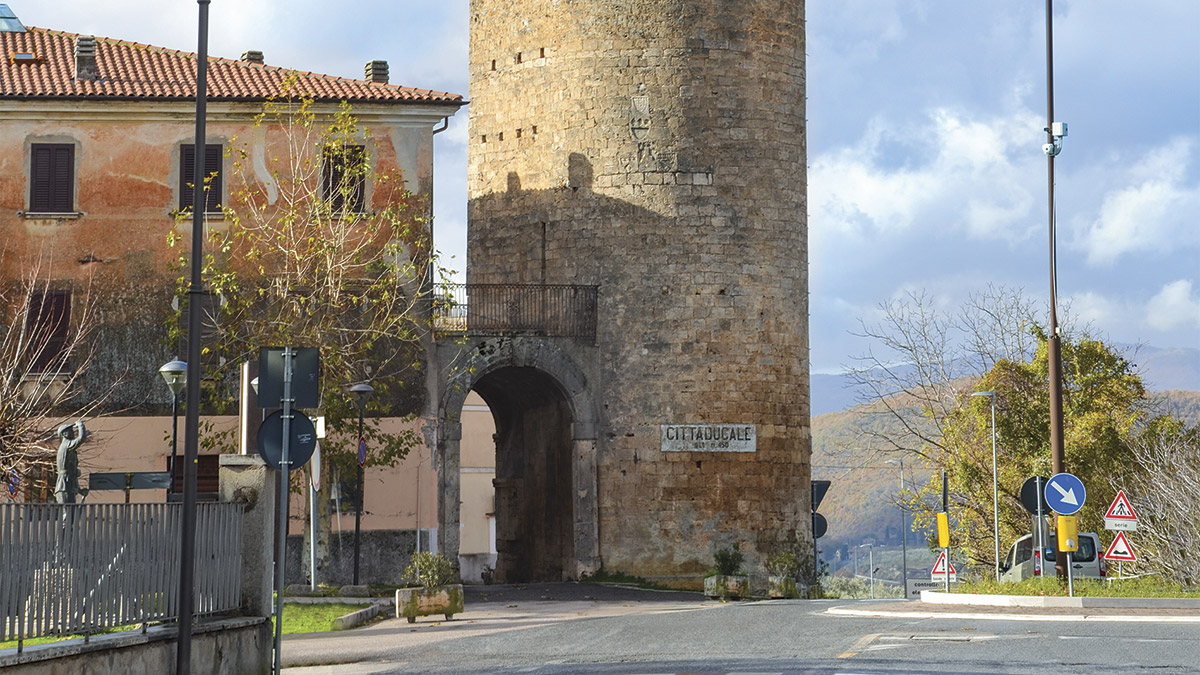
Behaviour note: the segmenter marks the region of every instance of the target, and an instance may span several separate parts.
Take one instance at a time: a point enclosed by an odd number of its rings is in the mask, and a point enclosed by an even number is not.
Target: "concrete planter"
[[[446,620],[451,620],[454,614],[463,612],[464,606],[464,597],[462,584],[449,584],[428,588],[417,588],[397,589],[396,594],[396,617],[407,617],[409,623],[413,623],[420,616],[443,614]]]
[[[747,576],[737,575],[713,575],[705,578],[704,585],[704,592],[707,597],[724,599],[733,598],[741,599],[748,596],[749,585]]]
[[[782,576],[768,576],[768,597],[773,599],[784,598],[799,598],[800,596],[796,580],[794,577]]]

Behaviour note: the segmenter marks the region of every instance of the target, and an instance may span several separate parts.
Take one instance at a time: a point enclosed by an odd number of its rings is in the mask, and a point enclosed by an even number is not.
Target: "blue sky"
[[[1047,163],[1042,151],[1046,113],[1044,1],[964,2],[960,0],[811,0],[807,3],[809,202],[812,367],[815,372],[836,372],[867,346],[849,333],[874,317],[880,303],[910,290],[924,290],[949,308],[990,283],[1022,288],[1032,298],[1048,299]],[[1060,298],[1075,318],[1113,342],[1200,348],[1200,3],[1192,0],[1058,0],[1055,4],[1055,118],[1070,125],[1063,152],[1056,160]],[[212,0],[210,54],[235,58],[249,48],[263,51],[268,64],[360,78],[367,60],[386,59],[394,83],[467,94],[468,0],[238,0]],[[16,15],[29,24],[195,51],[197,4],[186,0],[7,0]],[[436,140],[436,243],[461,270],[465,247],[466,111]]]

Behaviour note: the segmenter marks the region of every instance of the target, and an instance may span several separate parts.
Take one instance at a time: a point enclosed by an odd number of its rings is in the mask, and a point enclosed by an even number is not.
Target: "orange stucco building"
[[[10,296],[5,324],[10,332],[29,329],[12,323],[17,302],[45,302],[53,294],[67,323],[80,321],[78,309],[91,305],[96,323],[87,372],[77,384],[90,436],[80,451],[81,483],[86,489],[90,472],[165,471],[171,454],[171,395],[158,374],[159,365],[183,354],[182,345],[168,344],[167,330],[178,272],[170,266],[181,252],[167,243],[174,234],[187,246],[192,222],[176,216],[192,202],[196,55],[132,42],[29,27],[10,21],[0,35],[0,281],[11,289],[33,274],[44,284],[38,298]],[[368,62],[362,80],[299,72],[265,64],[262,53],[248,51],[241,59],[209,58],[205,170],[212,175],[205,227],[218,231],[228,226],[218,209],[249,181],[269,199],[278,198],[266,157],[283,136],[279,127],[255,125],[255,116],[289,83],[297,93],[311,97],[318,119],[328,119],[344,101],[350,103],[373,174],[400,173],[411,194],[428,197],[432,189],[434,136],[465,103],[460,95],[389,84],[386,61]],[[366,471],[363,529],[436,529],[436,481],[428,447],[418,447],[397,467]],[[462,463],[466,482],[485,484],[472,498],[478,522],[463,522],[464,553],[488,553],[487,510],[490,506],[490,449]],[[0,499],[45,499],[45,476],[28,475],[0,460],[11,491],[0,492]],[[36,381],[63,379],[74,364],[50,358],[25,376]],[[369,175],[361,186],[361,208],[370,209],[387,196]],[[490,416],[485,409],[472,414],[490,448]],[[120,501],[126,497],[119,492],[92,492],[87,501]],[[164,491],[134,491],[132,500],[163,500]],[[238,418],[210,418],[215,427],[238,426]],[[104,400],[102,408],[88,409],[88,400]],[[293,513],[302,512],[306,500],[295,500]],[[428,415],[427,408],[405,412]]]

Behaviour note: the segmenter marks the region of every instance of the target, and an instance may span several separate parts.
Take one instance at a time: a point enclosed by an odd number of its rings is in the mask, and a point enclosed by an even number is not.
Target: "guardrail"
[[[483,335],[527,334],[544,336],[594,339],[596,334],[598,286],[551,284],[441,284],[438,288],[433,301],[434,327],[438,332]]]
[[[181,504],[0,504],[0,641],[23,640],[35,637],[92,633],[121,626],[176,619],[178,615],[180,534],[182,515]],[[212,614],[240,608],[242,505],[234,503],[197,504],[194,598],[195,614]]]

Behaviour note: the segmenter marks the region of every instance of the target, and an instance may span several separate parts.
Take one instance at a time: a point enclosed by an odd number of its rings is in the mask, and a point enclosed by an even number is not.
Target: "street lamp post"
[[[870,596],[873,600],[875,596],[874,587],[874,578],[875,568],[873,564],[873,545],[869,544],[864,544],[859,548],[868,547],[869,561],[868,560],[869,568]]]
[[[354,550],[353,585],[359,585],[360,553],[360,531],[362,508],[365,500],[364,489],[364,478],[365,454],[364,421],[365,405],[374,391],[373,387],[363,382],[349,387],[348,392],[353,395],[359,412],[358,427],[358,470],[357,474],[358,492],[358,498],[356,508]]]
[[[901,531],[902,547],[902,585],[906,599],[908,595],[907,586],[907,548],[906,544],[908,528],[907,521],[906,508],[903,502],[904,481],[903,466],[903,458],[901,454],[896,460],[887,460],[887,463],[898,462],[900,470],[900,507],[902,527]]]
[[[971,393],[971,397],[985,396],[989,398],[991,410],[991,422],[993,477],[994,532],[995,560],[995,575],[998,583],[1000,576],[1000,547],[998,529],[998,481],[995,412],[995,390]]]
[[[159,372],[172,394],[171,461],[169,467],[171,482],[168,491],[168,502],[174,494],[175,476],[177,453],[178,404],[180,395],[187,383],[187,364],[177,359],[169,362],[160,367]]]

